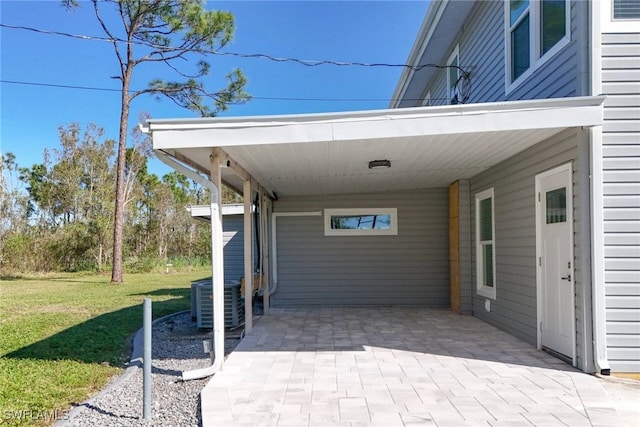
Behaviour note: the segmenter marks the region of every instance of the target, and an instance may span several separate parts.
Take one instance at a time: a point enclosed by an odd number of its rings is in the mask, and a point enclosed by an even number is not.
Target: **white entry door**
[[[575,354],[575,319],[573,263],[572,172],[571,164],[568,164],[536,176],[537,212],[538,298],[538,311],[541,324],[539,342],[541,346],[573,359]]]

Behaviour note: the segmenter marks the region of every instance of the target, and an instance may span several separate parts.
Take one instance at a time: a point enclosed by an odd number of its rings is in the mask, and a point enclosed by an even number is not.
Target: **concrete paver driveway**
[[[526,343],[471,316],[458,316],[447,310],[395,308],[378,308],[274,309],[255,324],[252,333],[244,338],[226,361],[223,370],[215,375],[201,394],[203,426],[384,426],[621,426],[622,421],[607,399],[598,379],[580,372]]]

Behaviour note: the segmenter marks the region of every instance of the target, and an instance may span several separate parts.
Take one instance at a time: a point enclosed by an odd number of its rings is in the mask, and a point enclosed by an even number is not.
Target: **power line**
[[[230,52],[202,49],[198,49],[196,53],[204,53],[222,56],[230,56],[248,59],[262,59],[281,63],[290,62],[309,67],[314,67],[323,65],[346,66],[371,67],[402,68],[417,71],[427,68],[436,68],[440,69],[449,68],[456,68],[464,74],[468,73],[459,66],[451,65],[427,64],[418,65],[402,64],[358,62],[327,60],[304,59],[288,57],[278,57],[261,53],[250,53]],[[113,43],[129,43],[125,39],[75,34],[51,30],[47,30],[24,26],[20,26],[0,23],[0,27],[11,29],[28,31],[43,34],[60,36],[90,41],[97,41]],[[140,40],[131,40],[132,44],[140,45],[167,53],[181,49],[176,47],[158,45]]]
[[[252,99],[261,100],[286,101],[307,101],[330,102],[388,102],[392,99],[382,98],[317,98],[295,97],[277,97],[255,96],[251,96]],[[48,87],[66,89],[97,91],[112,92],[121,92],[121,89],[98,87],[60,84],[22,81],[0,79],[0,83],[12,84],[30,86]],[[448,99],[430,98],[434,101],[448,101]],[[417,99],[408,99],[404,98],[404,100],[411,101],[421,101]]]
[[[192,52],[203,54],[210,54],[222,56],[231,56],[250,59],[262,59],[281,63],[290,62],[309,67],[314,67],[322,65],[370,67],[402,68],[417,71],[427,68],[445,69],[454,68],[458,70],[460,75],[455,85],[460,88],[460,98],[457,102],[466,103],[470,94],[470,74],[465,69],[458,65],[441,65],[432,63],[419,65],[382,63],[348,62],[329,60],[313,60],[288,57],[277,57],[260,53],[249,53],[227,52],[203,49],[197,49]],[[124,39],[75,34],[51,30],[47,30],[24,26],[19,26],[0,23],[0,27],[34,32],[42,34],[61,36],[85,40],[115,43],[129,43]],[[131,40],[130,43],[140,45],[157,50],[159,55],[183,50],[175,47],[158,45],[140,40]],[[343,101],[337,99],[291,98],[262,98],[253,96],[254,99],[291,100],[310,101]],[[115,89],[75,87],[70,86],[67,88],[111,91]],[[346,99],[344,101],[358,101],[355,99]],[[385,101],[383,100],[374,100],[370,101]],[[47,84],[39,84],[45,86]],[[59,85],[63,87],[67,85]]]
[[[121,89],[106,88],[72,85],[57,84],[34,82],[30,82],[0,79],[0,83],[4,83],[22,85],[35,86],[52,87],[57,88],[76,89],[85,90],[100,91],[117,92],[121,92]]]

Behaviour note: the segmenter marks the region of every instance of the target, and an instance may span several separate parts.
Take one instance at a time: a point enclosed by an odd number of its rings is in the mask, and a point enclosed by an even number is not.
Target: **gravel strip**
[[[61,424],[66,427],[105,426],[111,427],[140,426],[201,426],[200,401],[199,394],[210,378],[182,382],[181,372],[209,366],[210,356],[203,352],[202,341],[211,337],[211,331],[206,332],[199,331],[190,317],[190,313],[185,312],[155,323],[153,327],[152,356],[153,360],[152,375],[152,413],[150,422],[145,422],[142,417],[143,405],[143,368],[131,368],[122,376],[116,378],[96,396],[73,410],[69,420]],[[240,340],[239,331],[227,333],[225,341],[225,357],[233,350]]]

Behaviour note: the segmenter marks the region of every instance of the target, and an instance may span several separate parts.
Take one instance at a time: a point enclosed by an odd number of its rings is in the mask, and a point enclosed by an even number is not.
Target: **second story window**
[[[543,0],[540,4],[541,11],[540,15],[541,19],[540,29],[541,47],[540,57],[544,55],[560,41],[567,34],[566,17],[566,6],[564,0]]]
[[[568,42],[570,29],[569,20],[569,2],[565,0],[505,0],[506,11],[507,69],[507,87],[530,73],[532,69],[554,54]]]
[[[510,42],[511,64],[511,81],[514,81],[528,69],[530,65],[530,24],[531,18],[529,1],[512,1],[509,2]]]

